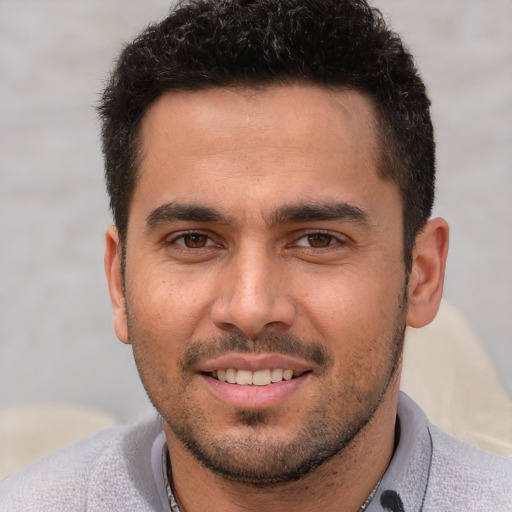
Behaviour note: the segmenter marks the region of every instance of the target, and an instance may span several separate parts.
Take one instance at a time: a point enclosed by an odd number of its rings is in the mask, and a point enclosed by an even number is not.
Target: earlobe
[[[129,343],[127,324],[126,309],[121,261],[122,248],[117,229],[115,226],[111,226],[106,230],[105,241],[105,249],[104,264],[108,287],[113,310],[113,317],[114,329],[119,340],[124,343]]]
[[[409,298],[407,320],[407,325],[417,328],[425,326],[433,320],[437,313],[442,296],[445,270],[449,241],[449,227],[444,219],[437,218],[429,221],[417,237],[413,255],[412,267],[409,282]]]

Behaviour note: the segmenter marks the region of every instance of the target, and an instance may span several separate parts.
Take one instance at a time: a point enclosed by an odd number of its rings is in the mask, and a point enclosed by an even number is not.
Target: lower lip
[[[271,407],[277,405],[297,392],[300,387],[308,380],[310,374],[306,373],[291,380],[274,383],[264,386],[230,384],[226,382],[222,382],[207,375],[200,375],[211,391],[219,400],[225,404],[239,408],[262,408]]]

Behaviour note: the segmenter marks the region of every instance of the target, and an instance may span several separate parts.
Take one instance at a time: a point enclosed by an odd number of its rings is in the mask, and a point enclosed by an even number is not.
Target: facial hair
[[[334,363],[334,356],[328,348],[316,340],[307,341],[294,336],[272,332],[250,340],[240,333],[213,339],[188,343],[178,363],[178,375],[170,376],[163,371],[157,376],[158,388],[154,385],[155,357],[147,349],[148,340],[138,339],[137,329],[128,316],[130,337],[139,374],[150,399],[173,434],[203,466],[228,480],[259,488],[275,486],[297,480],[337,455],[347,450],[375,414],[400,364],[405,330],[406,296],[405,291],[397,309],[395,320],[385,339],[373,340],[375,345],[383,343],[389,348],[377,365],[369,360],[374,354],[362,354],[350,370],[351,374],[336,380],[337,386],[331,386]],[[207,416],[200,403],[189,398],[195,367],[202,361],[226,354],[237,353],[270,353],[297,356],[319,369],[314,376],[325,383],[325,387],[311,400],[293,437],[283,439],[279,432],[271,433],[280,411],[257,409],[237,409],[233,415],[239,428],[215,435],[209,425],[212,419]],[[359,374],[366,374],[366,389],[357,384]],[[166,393],[177,378],[179,385],[174,393]]]

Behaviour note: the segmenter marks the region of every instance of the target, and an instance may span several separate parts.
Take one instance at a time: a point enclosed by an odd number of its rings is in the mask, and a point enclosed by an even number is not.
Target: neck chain
[[[358,512],[364,512],[376,494],[377,492],[377,490],[380,484],[380,479],[379,481],[372,491],[363,504],[359,509]]]

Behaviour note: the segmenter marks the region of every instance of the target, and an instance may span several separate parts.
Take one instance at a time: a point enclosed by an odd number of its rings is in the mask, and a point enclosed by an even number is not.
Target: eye
[[[325,233],[319,232],[311,233],[299,238],[295,245],[300,247],[321,248],[325,248],[329,246],[333,245],[339,242],[337,238],[331,235]]]
[[[173,241],[173,243],[189,248],[194,249],[198,249],[206,247],[215,245],[213,241],[206,235],[199,233],[187,233],[180,236]]]

